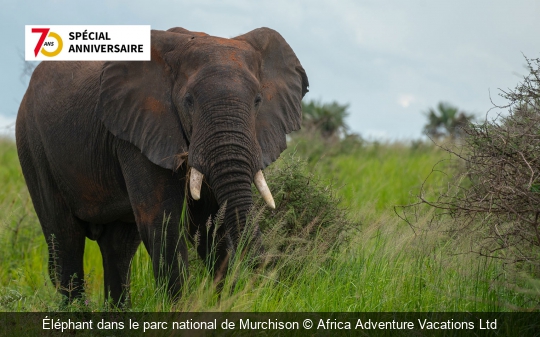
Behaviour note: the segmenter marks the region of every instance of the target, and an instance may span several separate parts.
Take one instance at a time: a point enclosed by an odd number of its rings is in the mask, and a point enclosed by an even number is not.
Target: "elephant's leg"
[[[40,142],[35,142],[31,147],[25,135],[24,125],[20,125],[21,136],[17,141],[19,157],[27,185],[29,191],[47,243],[49,252],[48,265],[49,272],[52,283],[65,298],[70,302],[84,294],[84,283],[83,260],[85,241],[84,223],[75,217],[71,212],[60,192],[54,178],[50,172],[49,166]]]
[[[48,262],[48,268],[50,277],[53,284],[69,303],[77,298],[81,298],[84,293],[84,278],[83,261],[85,242],[85,233],[83,228],[84,224],[69,213],[69,210],[62,207],[48,209],[47,216],[40,217],[42,228],[47,242],[49,255]],[[36,212],[42,206],[35,206]],[[55,215],[51,219],[49,215]]]
[[[103,231],[97,240],[103,259],[105,295],[105,300],[110,299],[115,305],[130,304],[129,292],[130,288],[130,268],[132,259],[141,241],[136,225],[133,223],[117,222],[103,225]]]
[[[170,296],[175,299],[179,298],[184,281],[187,276],[188,260],[188,253],[186,243],[186,237],[182,233],[180,221],[180,217],[173,214],[161,213],[157,213],[155,217],[151,216],[154,212],[151,210],[139,210],[135,211],[140,236],[151,258],[153,267],[154,276],[159,287],[166,285]],[[156,208],[161,210],[161,206]]]
[[[40,191],[44,194],[37,198],[33,197],[35,209],[41,224],[42,228],[48,247],[49,256],[48,261],[48,268],[50,277],[53,284],[58,290],[70,302],[81,297],[84,292],[84,280],[83,261],[85,242],[85,236],[84,223],[71,214],[59,193],[44,193],[50,189],[42,187]],[[35,185],[28,184],[29,190],[34,190]]]
[[[169,294],[176,299],[179,295],[183,282],[187,275],[187,269],[188,259],[186,242],[187,238],[184,234],[184,227],[187,227],[187,220],[181,222],[183,202],[185,193],[185,171],[181,169],[176,172],[162,168],[152,163],[135,147],[126,143],[121,143],[118,154],[139,234],[152,260],[154,275],[159,287],[166,284]]]
[[[196,248],[198,254],[214,277],[214,282],[220,286],[223,279],[227,271],[230,258],[235,248],[232,240],[229,234],[224,230],[224,226],[215,227],[215,218],[219,210],[219,206],[211,194],[210,190],[204,186],[202,192],[203,197],[198,201],[190,200],[190,237]]]
[[[214,276],[214,282],[217,286],[220,291],[227,273],[230,261],[235,251],[235,247],[232,239],[229,233],[225,232],[224,227],[220,227],[215,229],[214,225],[212,225],[209,232],[202,235],[201,238],[201,244],[200,249],[197,250],[200,256],[205,262],[210,271]]]

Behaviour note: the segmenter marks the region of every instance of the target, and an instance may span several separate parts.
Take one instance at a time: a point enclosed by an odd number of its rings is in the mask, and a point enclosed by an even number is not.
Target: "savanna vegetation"
[[[430,229],[431,211],[418,216],[412,228],[394,214],[393,206],[415,202],[414,196],[436,163],[448,157],[446,152],[426,143],[404,144],[363,143],[349,138],[330,146],[319,138],[306,136],[294,138],[287,152],[268,171],[268,180],[276,198],[277,210],[271,213],[259,199],[252,221],[258,221],[263,231],[268,254],[273,256],[274,262],[265,269],[252,271],[244,260],[236,261],[219,300],[212,283],[212,279],[195,254],[191,255],[190,275],[179,303],[171,303],[162,289],[156,289],[148,255],[141,245],[132,265],[132,311],[180,310],[185,311],[500,311],[534,308],[538,302],[538,293],[535,281],[521,278],[518,283],[514,274],[508,274],[500,260],[469,253],[469,246],[448,234],[444,228]],[[1,233],[0,238],[0,309],[6,311],[87,310],[104,310],[101,259],[97,243],[87,240],[85,262],[87,297],[66,308],[60,307],[60,297],[50,282],[46,266],[47,248],[20,171],[13,141],[3,139],[0,149],[0,177],[3,188],[0,198]],[[444,185],[443,177],[431,177],[431,187]],[[454,220],[448,219],[446,225],[451,226]]]
[[[527,105],[517,98],[513,118],[464,129],[461,153],[449,145],[437,146],[428,141],[388,142],[365,141],[358,135],[350,134],[346,126],[347,106],[333,103],[306,102],[304,131],[291,135],[288,149],[264,172],[276,200],[276,210],[269,210],[254,189],[255,205],[246,227],[257,223],[263,232],[265,250],[264,267],[254,270],[245,255],[233,262],[221,295],[217,294],[210,275],[191,248],[189,273],[180,301],[172,304],[164,289],[156,288],[148,255],[141,244],[132,264],[131,311],[498,311],[538,310],[540,301],[540,283],[535,262],[538,212],[520,213],[507,212],[505,217],[493,217],[489,204],[480,192],[496,195],[477,183],[483,180],[481,166],[470,166],[478,162],[494,167],[492,162],[476,161],[486,142],[492,158],[498,158],[496,149],[503,149],[504,158],[522,158],[519,173],[530,167],[533,173],[522,175],[528,183],[520,195],[530,208],[538,194],[537,175],[533,164],[538,156],[536,142],[540,133],[531,129],[518,139],[513,136],[518,124],[537,123],[538,99]],[[103,272],[98,245],[87,239],[84,263],[86,275],[86,297],[68,306],[62,306],[60,296],[50,282],[47,270],[47,247],[22,176],[13,140],[7,138],[0,141],[0,289],[0,311],[92,311],[115,310],[103,302]],[[523,223],[530,225],[521,237],[528,245],[522,246],[504,236],[493,237],[493,230],[522,228]],[[465,212],[467,205],[483,206],[485,212],[476,218]],[[455,130],[455,124],[434,123],[436,130]],[[526,259],[500,258],[514,256],[528,246]],[[441,104],[439,118],[443,115],[451,106]],[[525,146],[535,157],[528,157],[518,146]],[[462,224],[473,224],[468,232],[461,231]],[[514,199],[503,198],[507,205],[513,206]],[[508,138],[498,137],[497,128]],[[494,250],[486,255],[486,245]],[[458,109],[452,115],[460,120]]]

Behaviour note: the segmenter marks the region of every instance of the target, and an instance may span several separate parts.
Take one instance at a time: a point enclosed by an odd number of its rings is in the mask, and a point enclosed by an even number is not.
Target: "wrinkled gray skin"
[[[300,128],[302,98],[307,91],[308,81],[304,70],[290,47],[277,32],[266,28],[257,29],[234,39],[219,38],[174,27],[168,31],[152,31],[152,60],[147,62],[43,62],[36,68],[19,110],[16,127],[17,148],[24,175],[49,248],[49,270],[52,281],[70,301],[83,294],[83,255],[86,237],[98,242],[103,258],[106,297],[117,303],[128,300],[130,263],[141,239],[151,257],[156,281],[166,276],[171,296],[179,295],[187,266],[187,246],[179,237],[181,231],[188,232],[191,240],[198,235],[198,253],[215,275],[216,281],[221,281],[238,241],[238,224],[245,223],[246,213],[252,204],[251,187],[255,173],[273,162],[286,147],[285,134]],[[225,202],[226,208],[223,224],[219,227],[215,262],[208,259],[212,238],[207,235],[205,224]],[[200,199],[196,202],[186,192],[188,168],[193,167],[205,175]],[[189,221],[183,228],[179,225],[183,201],[188,197]]]

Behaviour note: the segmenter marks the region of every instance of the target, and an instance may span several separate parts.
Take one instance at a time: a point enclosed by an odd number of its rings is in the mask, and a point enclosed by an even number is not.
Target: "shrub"
[[[288,155],[266,170],[265,174],[276,203],[276,209],[272,210],[265,206],[263,201],[258,192],[254,190],[255,205],[251,217],[251,221],[259,226],[263,234],[264,245],[268,256],[272,258],[279,256],[298,261],[310,255],[317,254],[323,261],[346,237],[346,232],[357,225],[349,219],[346,209],[340,206],[340,200],[333,185],[326,183],[307,170],[305,162],[292,155]]]
[[[448,215],[455,219],[452,230],[458,235],[474,237],[476,241],[473,250],[483,255],[503,259],[517,266],[524,266],[536,276],[540,275],[540,105],[540,59],[527,60],[529,73],[515,89],[501,92],[501,96],[508,100],[508,105],[499,108],[508,109],[508,114],[477,125],[471,124],[463,128],[463,141],[458,149],[446,149],[460,159],[459,172],[447,191],[433,202],[421,195],[421,204],[428,204],[440,211],[437,216]]]

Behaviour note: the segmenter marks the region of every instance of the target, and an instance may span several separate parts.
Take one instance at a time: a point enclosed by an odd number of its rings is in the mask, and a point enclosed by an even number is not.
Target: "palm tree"
[[[328,139],[334,139],[347,132],[348,126],[345,121],[346,117],[349,115],[348,108],[348,104],[342,105],[336,102],[321,104],[320,102],[311,100],[307,103],[302,102],[303,116],[303,127],[308,130],[316,130],[320,132],[323,138]]]
[[[430,108],[426,114],[428,118],[428,122],[424,127],[424,132],[429,136],[435,138],[439,138],[444,136],[448,136],[452,138],[460,138],[462,135],[462,128],[474,120],[474,115],[465,113],[466,112],[461,111],[456,107],[448,103],[440,102],[437,106],[437,110]]]

